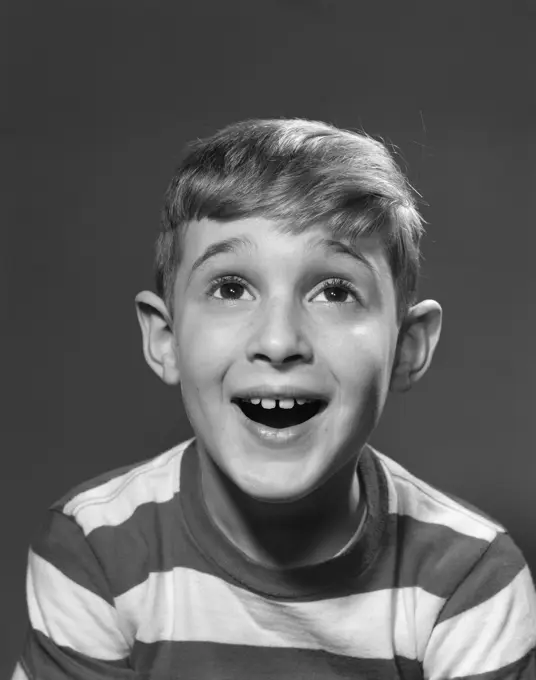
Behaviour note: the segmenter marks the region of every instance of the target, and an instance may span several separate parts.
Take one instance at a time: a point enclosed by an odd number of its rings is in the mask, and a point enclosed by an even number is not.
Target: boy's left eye
[[[320,292],[315,297],[315,298],[320,295],[324,295],[326,299],[325,302],[330,303],[342,304],[356,301],[356,295],[347,285],[334,284],[324,286]],[[354,299],[348,300],[349,296]]]

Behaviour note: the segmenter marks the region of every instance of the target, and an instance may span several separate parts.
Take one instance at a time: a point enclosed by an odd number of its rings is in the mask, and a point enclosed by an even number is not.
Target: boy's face
[[[332,233],[319,226],[299,235],[282,234],[273,221],[257,217],[222,223],[205,219],[189,226],[184,238],[184,253],[176,283],[173,329],[173,349],[185,407],[200,447],[234,483],[246,493],[258,499],[288,501],[307,495],[358,453],[373,431],[383,408],[389,386],[398,337],[395,288],[379,238],[359,239],[355,258],[331,241]],[[269,398],[314,399],[312,405],[284,401],[271,410]],[[258,396],[269,400],[257,405],[243,401]],[[276,414],[283,428],[265,424]],[[301,424],[290,425],[314,413],[320,403],[320,411]],[[235,239],[222,248],[220,242]]]

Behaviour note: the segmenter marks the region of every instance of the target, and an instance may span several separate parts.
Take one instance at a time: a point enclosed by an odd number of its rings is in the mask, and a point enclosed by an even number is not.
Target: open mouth
[[[319,399],[311,400],[297,399],[246,399],[236,398],[231,401],[237,405],[245,416],[253,421],[272,428],[280,429],[292,427],[303,423],[311,419],[325,409],[327,402]]]

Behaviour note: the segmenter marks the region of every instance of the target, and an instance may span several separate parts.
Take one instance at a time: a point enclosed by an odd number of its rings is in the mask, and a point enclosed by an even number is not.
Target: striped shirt
[[[419,480],[394,461],[366,446],[358,466],[368,512],[360,538],[349,549],[325,563],[279,571],[251,561],[231,544],[215,526],[202,499],[195,440],[190,440],[147,462],[118,470],[86,483],[51,507],[45,528],[30,548],[27,587],[30,626],[20,665],[31,680],[102,680],[125,678],[164,680],[247,680],[426,679],[536,680],[536,594],[529,570],[519,550],[502,527],[474,509]]]

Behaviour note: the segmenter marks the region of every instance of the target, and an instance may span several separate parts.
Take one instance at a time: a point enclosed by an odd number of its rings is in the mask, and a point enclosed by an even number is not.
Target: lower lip
[[[233,404],[233,407],[237,410],[239,418],[249,432],[257,439],[265,445],[275,448],[282,448],[294,443],[308,434],[322,413],[324,412],[325,408],[318,414],[301,424],[286,428],[273,428],[256,422],[245,416],[238,405]]]

